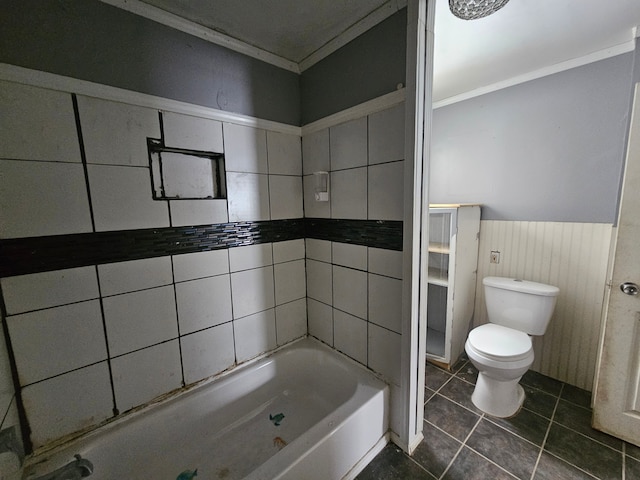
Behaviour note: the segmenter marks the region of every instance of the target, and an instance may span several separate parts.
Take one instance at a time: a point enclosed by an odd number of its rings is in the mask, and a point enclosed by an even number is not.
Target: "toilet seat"
[[[510,328],[495,324],[486,324],[475,328],[470,332],[467,341],[469,345],[479,354],[489,359],[501,362],[509,362],[521,360],[527,358],[532,353],[532,344],[531,339],[526,333]]]

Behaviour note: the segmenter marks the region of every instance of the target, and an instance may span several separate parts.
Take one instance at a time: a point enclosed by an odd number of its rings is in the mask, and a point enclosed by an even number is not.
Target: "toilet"
[[[509,417],[517,413],[522,405],[525,396],[523,388],[518,384],[520,379],[533,364],[534,354],[530,335],[540,336],[544,334],[553,313],[559,289],[554,286],[512,278],[496,277],[484,277],[483,282],[489,323],[470,330],[464,349],[479,373],[472,399],[474,405],[487,414],[498,417]]]

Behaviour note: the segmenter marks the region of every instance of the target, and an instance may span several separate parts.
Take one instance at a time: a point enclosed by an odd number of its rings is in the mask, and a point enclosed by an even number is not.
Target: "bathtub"
[[[387,442],[389,393],[388,386],[362,367],[313,339],[305,338],[253,363],[236,368],[227,374],[172,398],[121,418],[63,446],[31,458],[26,462],[24,479],[36,478],[72,461],[75,453],[93,462],[94,470],[90,480],[175,480],[181,472],[198,469],[196,480],[234,479],[267,480],[277,479],[314,480],[353,478]]]

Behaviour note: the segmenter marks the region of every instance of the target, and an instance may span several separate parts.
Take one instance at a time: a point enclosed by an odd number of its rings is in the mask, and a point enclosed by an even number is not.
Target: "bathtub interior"
[[[167,401],[134,413],[46,454],[30,459],[23,478],[29,480],[52,471],[70,461],[78,453],[93,462],[95,469],[91,480],[111,480],[115,478],[175,480],[182,471],[198,469],[200,478],[289,478],[282,472],[306,470],[303,460],[318,462],[318,455],[337,455],[335,440],[362,443],[348,448],[359,458],[349,458],[335,478],[342,478],[348,469],[379,441],[388,428],[388,387],[370,372],[313,339],[307,337],[267,357],[193,389]],[[357,439],[350,433],[340,432],[340,427],[359,430],[365,438]],[[380,417],[356,420],[352,418],[359,410],[361,415]]]

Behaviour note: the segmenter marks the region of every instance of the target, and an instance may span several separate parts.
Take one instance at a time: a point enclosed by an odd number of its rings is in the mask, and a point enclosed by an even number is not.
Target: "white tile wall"
[[[333,312],[334,326],[335,348],[349,356],[355,360],[365,365],[367,364],[367,322],[361,319],[336,309]]]
[[[288,302],[302,298],[306,296],[305,260],[290,261],[292,262],[281,263],[274,266],[275,286],[275,293],[276,305],[280,305]]]
[[[234,364],[235,360],[235,352],[232,322],[231,322],[181,337],[182,355],[185,380],[186,384],[190,384],[221,372]]]
[[[233,272],[267,266],[273,264],[272,243],[264,243],[262,244],[256,244],[248,246],[235,247],[228,250],[230,269]]]
[[[404,200],[403,195],[404,190],[403,161],[370,166],[368,169],[368,218],[378,220],[392,220],[403,221],[403,204]]]
[[[2,286],[4,302],[9,315],[71,303],[94,298],[98,298],[98,286],[95,267],[81,267],[69,269],[3,278],[0,282]]]
[[[27,407],[27,417],[31,430],[31,439],[35,449],[50,441],[75,431],[95,425],[108,418],[112,415],[113,404],[108,366],[106,362],[101,363],[90,366],[25,387],[22,391],[23,400]]]
[[[332,242],[324,240],[315,239],[311,238],[305,238],[306,252],[306,257],[310,259],[331,263],[332,259]]]
[[[236,356],[238,363],[247,360],[276,347],[276,334],[275,311],[272,307],[271,309],[267,310],[235,320],[234,321],[234,330],[236,349]]]
[[[273,259],[274,263],[280,263],[305,258],[305,239],[295,239],[297,240],[292,240],[273,243]]]
[[[270,220],[268,176],[259,174],[227,172],[227,188],[229,217],[229,221],[262,220]]]
[[[367,219],[367,168],[363,167],[340,171],[332,171],[330,177],[331,187],[330,191],[331,205],[331,218],[346,219]]]
[[[299,136],[270,131],[267,131],[268,166],[270,174],[297,175],[302,175],[302,162],[301,139]]]
[[[314,175],[307,175],[303,177],[303,185],[304,207],[305,217],[310,218],[331,218],[331,201],[315,201],[315,179]],[[331,181],[329,178],[329,192],[332,188]]]
[[[231,275],[233,310],[233,314],[234,318],[239,318],[269,309],[275,307],[274,291],[273,266],[261,268],[233,273]]]
[[[367,117],[359,118],[330,128],[330,145],[331,167],[331,171],[363,166],[367,165]]]
[[[204,225],[228,222],[228,218],[227,201],[223,199],[215,199],[209,200],[201,199],[199,200],[173,200],[169,201],[171,212],[171,226],[180,226]]]
[[[224,128],[225,154],[225,166],[228,172],[239,172],[260,173],[265,174],[269,173],[267,161],[267,136],[264,130],[251,127],[225,123]]]
[[[342,243],[336,242],[332,242],[332,261],[334,264],[353,268],[361,270],[367,270],[367,247],[353,244]]]
[[[217,250],[178,255],[172,257],[174,268],[174,277],[176,282],[229,273],[229,255],[226,249]]]
[[[7,321],[21,385],[26,385],[35,382],[104,360],[107,355],[99,300],[83,302],[8,317]]]
[[[334,334],[333,327],[333,318],[332,314],[333,310],[331,306],[308,298],[307,301],[307,309],[309,334],[330,345],[333,346],[334,342],[333,338]]]
[[[113,359],[111,363],[113,375],[113,381],[117,408],[122,413],[134,407],[150,401],[158,396],[182,386],[182,376],[179,345],[176,339]]]
[[[175,285],[177,308],[181,334],[187,334],[232,320],[231,296],[230,279],[228,274],[206,278],[179,283]]]
[[[79,146],[72,101],[70,94],[23,85],[0,80],[0,130],[2,137],[0,144],[0,158],[11,159],[40,160],[62,162],[81,162]]]
[[[154,201],[152,197],[150,173],[148,168],[95,165],[89,165],[88,170],[94,216],[97,231],[124,230],[157,227],[169,227],[168,205],[166,201]]]
[[[165,141],[165,145],[169,147],[220,153],[224,153],[224,147],[222,129],[222,123],[218,121],[169,112],[162,112]]]
[[[401,251],[396,251],[392,250],[368,247],[368,260],[369,272],[392,277],[402,279],[402,269],[403,255]]]
[[[0,178],[11,179],[3,181],[0,191],[0,238],[11,238],[91,232],[92,226],[83,168],[81,164],[0,160]]]
[[[325,129],[302,137],[303,167],[303,171],[304,175],[308,175],[318,171],[330,171],[330,157],[329,130]]]
[[[370,115],[369,118],[369,133],[368,137],[369,153],[369,165],[405,159],[404,158],[404,131],[405,121],[404,116],[405,112],[403,103],[396,106]]]
[[[363,319],[367,319],[367,272],[346,268],[333,265],[333,306],[344,311]]]
[[[141,107],[84,96],[78,96],[78,105],[86,158],[88,163],[131,166],[148,166],[149,162],[147,146],[147,138],[161,139],[160,131],[159,112],[153,109]]]
[[[167,256],[99,265],[98,270],[101,291],[103,296],[108,296],[172,284],[173,280],[171,265],[171,259]]]
[[[368,329],[368,366],[377,372],[385,376],[388,381],[400,386],[401,335],[385,329],[369,322]]]
[[[401,334],[402,296],[402,281],[397,279],[373,274],[369,273],[368,278],[369,283],[368,292],[368,303],[369,321]]]
[[[299,218],[303,217],[303,186],[302,177],[275,175],[269,175],[270,208],[272,220]]]
[[[307,283],[307,295],[309,297],[330,305],[332,304],[332,293],[333,281],[331,264],[308,259],[306,261]]]
[[[109,347],[111,357],[123,354],[177,337],[178,335],[174,290],[172,286],[166,286],[157,288],[105,298],[103,304]]]
[[[298,300],[277,306],[275,311],[276,315],[276,331],[277,343],[279,346],[306,335],[307,331],[307,301],[305,297]]]

